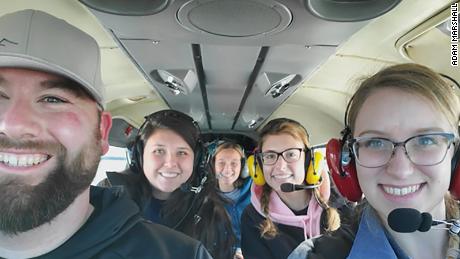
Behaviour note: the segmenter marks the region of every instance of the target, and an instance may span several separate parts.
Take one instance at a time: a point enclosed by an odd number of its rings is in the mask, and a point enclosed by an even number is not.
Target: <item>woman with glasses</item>
[[[273,120],[266,124],[260,132],[257,159],[262,171],[265,184],[261,185],[253,185],[250,204],[243,213],[241,221],[242,241],[242,249],[244,257],[253,259],[286,258],[302,241],[319,235],[325,232],[337,229],[340,224],[340,219],[336,210],[328,206],[328,201],[330,194],[328,175],[322,172],[316,172],[323,177],[319,182],[307,185],[306,178],[306,170],[311,162],[308,134],[304,127],[296,121],[282,118]],[[307,186],[307,189],[285,192],[281,191],[281,185],[286,183]]]
[[[351,170],[349,165],[343,166],[349,177],[349,186],[356,184],[361,189],[365,199],[361,201],[360,209],[351,228],[342,227],[331,236],[325,236],[308,244],[304,243],[289,258],[337,258],[460,258],[459,247],[459,236],[448,231],[431,228],[428,213],[434,219],[441,220],[460,219],[458,203],[451,194],[459,195],[455,169],[458,160],[454,159],[457,148],[460,107],[459,99],[454,90],[440,75],[423,66],[412,64],[403,64],[389,67],[363,81],[351,100],[346,113],[346,132],[342,142],[351,153],[351,164],[357,168]],[[416,209],[415,214],[393,214],[388,218],[391,212],[401,208]],[[351,198],[350,189],[342,188],[342,193]],[[424,218],[429,223],[416,222]],[[346,183],[338,179],[337,185]],[[444,228],[449,226],[439,225]]]
[[[214,259],[233,259],[235,239],[230,219],[224,207],[225,202],[217,192],[215,179],[206,166],[204,149],[200,140],[200,131],[198,126],[191,117],[178,111],[172,110],[163,110],[148,115],[140,128],[132,148],[130,168],[121,173],[107,172],[108,177],[102,185],[117,186],[123,186],[128,193],[141,207],[145,218],[153,222],[161,224],[182,232],[202,242]]]

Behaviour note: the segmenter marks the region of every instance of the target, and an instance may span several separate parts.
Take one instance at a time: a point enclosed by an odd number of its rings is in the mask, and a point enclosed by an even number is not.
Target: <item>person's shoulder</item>
[[[129,168],[125,170],[120,172],[109,172],[111,171],[106,172],[107,178],[106,178],[110,183],[113,186],[118,185],[137,184],[140,180],[140,175],[136,173],[135,173],[130,169]]]
[[[252,203],[249,203],[243,211],[241,218],[241,223],[254,225],[255,224],[259,223],[265,219],[262,215],[259,214],[255,208]]]
[[[253,203],[249,203],[245,208],[243,211],[243,215],[247,216],[252,215],[255,213],[257,213],[257,212],[252,204]]]
[[[202,244],[198,241],[184,234],[161,225],[152,223],[146,220],[141,220],[134,226],[125,233],[115,242],[111,246],[107,251],[109,253],[115,253],[121,258],[200,258],[207,259],[211,257]]]
[[[340,259],[347,258],[353,244],[357,231],[356,226],[352,225],[343,225],[335,231],[328,233],[313,239],[306,240],[299,245],[290,255],[288,259],[302,259],[306,258],[313,259],[321,259],[325,258],[330,259]]]

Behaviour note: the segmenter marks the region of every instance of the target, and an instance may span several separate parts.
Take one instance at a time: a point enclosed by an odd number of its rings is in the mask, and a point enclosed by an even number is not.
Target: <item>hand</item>
[[[244,259],[243,255],[241,251],[241,249],[239,249],[235,252],[234,257],[233,259]]]

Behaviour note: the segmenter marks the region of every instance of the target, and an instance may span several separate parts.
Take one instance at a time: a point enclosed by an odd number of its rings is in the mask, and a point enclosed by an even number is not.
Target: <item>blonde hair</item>
[[[435,107],[444,114],[452,126],[457,129],[459,121],[460,109],[460,102],[452,87],[437,73],[426,67],[421,65],[408,63],[391,66],[382,70],[374,75],[362,81],[357,90],[350,101],[348,111],[346,115],[347,118],[346,123],[353,134],[357,116],[363,104],[370,95],[380,89],[387,88],[395,88],[406,92],[420,95],[432,101]]]
[[[451,219],[456,219],[460,218],[460,214],[459,209],[458,202],[454,199],[452,197],[448,192],[445,196],[446,214],[448,220]],[[447,257],[445,258],[452,259],[456,259],[459,251],[460,239],[458,235],[451,235],[450,233],[449,238],[448,244]]]
[[[456,135],[458,136],[458,132],[460,109],[460,101],[452,86],[447,83],[440,75],[429,68],[421,65],[408,63],[391,66],[364,80],[360,85],[350,101],[345,122],[353,134],[354,126],[359,112],[367,98],[373,93],[380,89],[387,88],[393,88],[424,97],[432,101],[434,107],[444,114],[453,128]],[[457,201],[453,199],[449,193],[445,194],[446,213],[448,219],[458,219],[460,215]],[[448,256],[450,251],[456,254],[460,244],[458,236],[450,235],[448,247]]]
[[[281,118],[272,120],[264,126],[260,132],[260,137],[258,149],[262,151],[263,144],[269,135],[273,135],[286,134],[292,136],[294,139],[301,140],[304,145],[308,148],[310,147],[309,136],[305,128],[297,121],[285,118]],[[265,184],[262,190],[262,194],[260,200],[262,210],[266,216],[265,220],[259,226],[262,237],[269,239],[273,238],[278,234],[278,230],[269,215],[269,207],[270,195],[273,189],[269,185]],[[329,206],[326,198],[323,198],[318,188],[307,190],[311,193],[311,198],[315,198],[326,213],[326,231],[332,231],[338,229],[340,226],[340,217],[336,209]]]
[[[232,142],[225,142],[223,143],[218,145],[214,154],[214,160],[218,153],[224,150],[231,149],[237,151],[241,158],[245,158],[245,155],[243,149],[239,144]]]

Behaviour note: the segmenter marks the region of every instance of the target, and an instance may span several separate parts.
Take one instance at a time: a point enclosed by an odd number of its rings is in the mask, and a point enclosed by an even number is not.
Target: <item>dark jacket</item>
[[[153,216],[153,218],[147,218],[186,234],[202,242],[203,244],[213,257],[217,259],[226,259],[233,257],[235,240],[229,216],[224,207],[224,200],[218,195],[217,190],[212,182],[206,182],[202,187],[204,188],[199,193],[195,193],[188,190],[177,190],[172,193],[170,198],[162,203],[152,202],[151,187],[147,180],[142,178],[142,175],[133,173],[129,168],[121,173],[111,172],[107,172],[107,179],[103,180],[99,185],[108,186],[118,186],[124,189],[134,201],[138,204],[142,211],[144,217],[148,217]],[[151,204],[154,204],[158,211],[153,211]]]
[[[90,190],[90,201],[94,208],[93,212],[87,221],[72,237],[59,247],[52,251],[37,258],[49,259],[76,258],[80,259],[91,258],[107,259],[126,258],[203,258],[211,258],[203,245],[183,234],[160,225],[151,223],[145,220],[140,216],[138,206],[129,199],[126,198],[120,188],[101,188],[92,186]]]
[[[291,254],[288,258],[289,259],[346,259],[349,254],[355,238],[357,230],[357,223],[352,225],[342,224],[340,228],[333,232],[324,234],[325,235],[312,239],[306,240],[299,245]]]
[[[268,239],[261,237],[259,225],[266,219],[258,213],[252,204],[249,204],[245,210],[241,218],[242,244],[243,255],[247,258],[252,259],[285,259],[301,242],[305,240],[304,233],[304,229],[292,226],[275,223],[275,224],[278,229],[278,235],[272,239]]]

